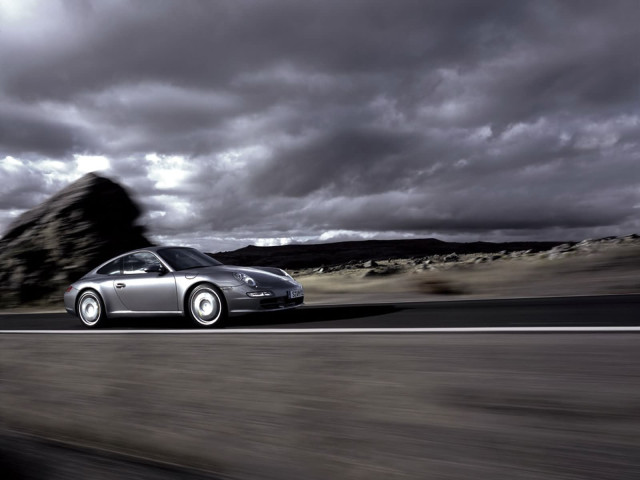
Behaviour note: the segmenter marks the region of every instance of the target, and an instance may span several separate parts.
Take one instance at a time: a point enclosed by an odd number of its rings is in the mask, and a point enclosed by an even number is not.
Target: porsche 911
[[[245,267],[226,265],[193,248],[155,246],[128,252],[111,259],[92,270],[68,287],[64,295],[65,310],[76,317],[88,328],[101,327],[109,318],[126,317],[138,317],[181,316],[187,318],[197,327],[209,328],[223,326],[228,317],[248,313],[281,310],[299,307],[304,301],[304,288],[284,270],[272,267]]]

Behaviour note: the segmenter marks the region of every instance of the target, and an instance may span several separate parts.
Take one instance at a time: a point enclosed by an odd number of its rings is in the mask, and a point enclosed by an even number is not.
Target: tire
[[[218,328],[223,325],[227,317],[227,310],[223,295],[217,288],[209,284],[204,284],[196,286],[188,297],[186,308],[187,314],[197,328]]]
[[[106,314],[103,301],[98,293],[92,290],[87,290],[82,293],[79,298],[77,304],[77,310],[79,318],[85,327],[90,328],[98,328],[104,325],[106,318]]]

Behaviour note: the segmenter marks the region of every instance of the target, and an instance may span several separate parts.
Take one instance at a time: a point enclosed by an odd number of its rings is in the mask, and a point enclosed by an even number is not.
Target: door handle
[[[116,283],[116,288],[121,289],[119,288],[123,288],[127,285],[123,283]]]

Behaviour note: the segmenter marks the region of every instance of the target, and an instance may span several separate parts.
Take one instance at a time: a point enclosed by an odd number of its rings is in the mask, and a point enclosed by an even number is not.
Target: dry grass
[[[538,255],[504,259],[488,263],[455,263],[430,266],[426,269],[407,260],[397,260],[379,265],[377,274],[368,274],[372,269],[356,269],[336,271],[328,273],[300,272],[297,276],[305,288],[307,304],[415,301],[424,301],[451,298],[499,298],[640,293],[640,246],[615,246],[608,249],[590,254],[570,254],[561,258],[551,259]],[[392,271],[384,275],[385,268]]]

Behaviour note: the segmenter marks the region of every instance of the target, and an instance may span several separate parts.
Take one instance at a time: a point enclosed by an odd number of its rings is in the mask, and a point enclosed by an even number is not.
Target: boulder
[[[547,258],[551,260],[562,258],[564,258],[568,253],[572,251],[574,245],[568,244],[570,243],[566,243],[556,246],[549,250]]]
[[[24,213],[14,221],[0,241],[0,307],[15,306],[36,302],[61,303],[66,286],[109,258],[126,251],[150,245],[142,227],[135,223],[141,212],[122,186],[106,178],[90,173],[71,184],[38,206]]]
[[[392,275],[400,272],[400,268],[397,266],[390,265],[388,266],[384,266],[369,270],[364,273],[363,277],[376,277]]]
[[[448,263],[455,262],[459,261],[460,258],[459,257],[456,253],[452,253],[447,255],[444,257],[444,262]]]

